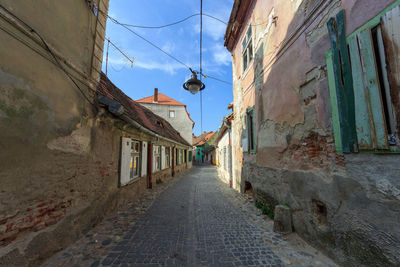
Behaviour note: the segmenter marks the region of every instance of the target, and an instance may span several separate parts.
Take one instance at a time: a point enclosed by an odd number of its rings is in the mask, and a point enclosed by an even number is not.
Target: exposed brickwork
[[[288,164],[292,166],[293,162],[301,164],[301,169],[306,170],[313,168],[328,170],[331,166],[332,162],[342,167],[345,167],[344,157],[336,153],[334,141],[332,137],[328,136],[322,136],[315,133],[311,133],[308,137],[304,139],[298,144],[289,146],[288,150],[285,153],[284,161]]]

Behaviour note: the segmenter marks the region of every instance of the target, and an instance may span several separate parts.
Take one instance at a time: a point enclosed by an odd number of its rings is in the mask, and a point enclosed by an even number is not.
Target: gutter
[[[102,104],[107,106],[108,107],[108,111],[117,117],[129,123],[139,130],[144,132],[159,139],[160,139],[179,145],[185,146],[190,148],[190,146],[185,145],[171,139],[162,136],[146,128],[135,121],[133,120],[125,114],[124,113],[124,108],[121,104],[114,100],[102,95],[98,95],[97,100]]]

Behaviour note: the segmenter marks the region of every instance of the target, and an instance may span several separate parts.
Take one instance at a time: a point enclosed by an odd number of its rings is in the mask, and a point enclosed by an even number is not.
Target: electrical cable
[[[202,16],[203,18],[202,9],[202,0],[200,0],[200,54],[200,73],[202,73],[202,29]],[[202,90],[200,90],[200,102],[201,120],[201,134],[203,131],[203,120],[202,103]],[[200,75],[200,80],[202,83],[202,75]]]
[[[139,34],[131,29],[127,26],[115,19],[107,15],[107,16],[113,23],[121,26],[135,35],[141,39],[148,43],[152,46],[159,50],[166,55],[176,61],[190,70],[192,68],[180,60],[173,56],[169,53],[165,51],[161,48],[155,44]],[[231,82],[225,81],[222,80],[214,77],[203,74],[203,77],[212,79],[228,84],[232,84]]]
[[[0,3],[0,7],[14,18],[24,25],[31,33],[33,33],[38,36],[38,37],[42,42],[46,49],[54,59],[58,66],[66,75],[73,83],[81,93],[84,98],[91,104],[94,105],[94,104],[83,91],[80,87],[67,71],[66,71],[57,58],[50,48],[47,43],[41,35],[24,21],[17,16],[2,5]]]
[[[148,40],[131,29],[118,21],[117,20],[110,17],[109,17],[112,22],[119,25],[123,27],[141,39],[148,43],[168,56],[184,66],[189,69],[191,68],[186,64],[180,60],[173,56],[169,53],[165,51],[161,48],[152,42]]]

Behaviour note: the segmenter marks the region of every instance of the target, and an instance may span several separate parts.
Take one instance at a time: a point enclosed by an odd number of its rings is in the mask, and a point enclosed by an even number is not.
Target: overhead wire
[[[2,5],[0,3],[0,8],[1,8],[15,19],[25,26],[30,32],[35,34],[41,41],[45,47],[45,48],[49,53],[52,57],[56,63],[56,64],[72,82],[80,92],[85,99],[86,100],[91,104],[93,105],[94,104],[84,92],[83,90],[71,76],[64,68],[57,58],[56,56],[50,48],[49,46],[40,33],[39,33],[33,28],[29,25],[23,20],[6,8]]]
[[[123,27],[138,37],[146,42],[160,51],[176,61],[184,66],[189,69],[191,68],[186,64],[180,60],[169,53],[165,51],[161,48],[152,42],[145,38],[128,27],[121,23],[117,20],[108,16],[109,19],[114,23],[119,25]]]
[[[202,15],[202,0],[200,0],[200,54],[200,73],[202,73],[202,32],[203,28],[202,21],[203,16]],[[201,134],[203,131],[203,120],[202,103],[202,90],[200,90],[200,103],[201,127]],[[200,75],[200,80],[202,84],[202,75]]]
[[[122,23],[120,22],[116,19],[109,16],[105,13],[102,13],[106,16],[107,16],[109,20],[115,24],[119,25],[132,33],[149,44],[157,49],[169,57],[176,61],[190,70],[192,68],[191,67],[174,56],[164,50],[160,47],[144,37],[128,27],[125,23]],[[228,84],[232,84],[232,83],[207,75],[203,74],[202,76],[205,78],[208,78],[212,79]]]

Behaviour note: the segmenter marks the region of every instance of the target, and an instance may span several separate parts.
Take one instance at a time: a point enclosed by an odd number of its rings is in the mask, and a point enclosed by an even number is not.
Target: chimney
[[[154,91],[154,102],[157,103],[158,101],[158,88],[155,88]]]

